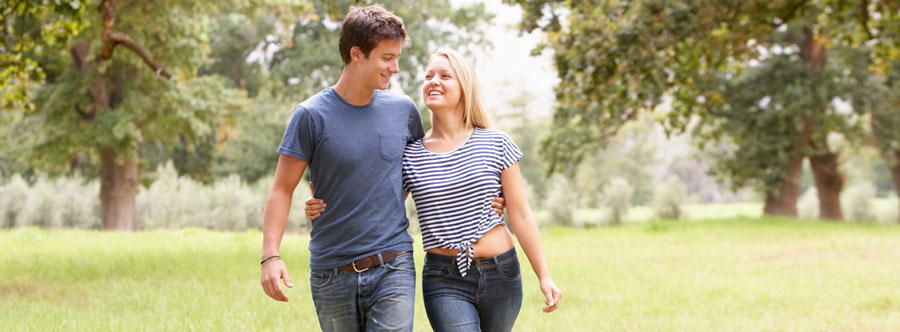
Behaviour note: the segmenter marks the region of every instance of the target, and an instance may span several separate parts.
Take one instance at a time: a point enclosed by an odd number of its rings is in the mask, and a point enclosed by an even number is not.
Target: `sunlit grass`
[[[764,218],[669,222],[652,221],[615,228],[572,229],[550,228],[543,231],[543,241],[555,281],[566,293],[560,309],[549,315],[541,312],[542,301],[536,279],[521,251],[526,299],[516,325],[516,331],[823,331],[879,331],[900,329],[900,227],[892,224],[833,223]],[[307,284],[307,236],[289,234],[281,246],[296,288],[287,291],[292,301],[286,304],[269,300],[258,285],[260,232],[229,233],[195,230],[126,233],[40,229],[0,230],[0,329],[5,331],[104,330],[172,330],[231,331],[282,330],[310,331],[318,328]],[[420,296],[417,292],[416,331],[429,331]],[[422,254],[418,247],[416,257],[421,270]]]

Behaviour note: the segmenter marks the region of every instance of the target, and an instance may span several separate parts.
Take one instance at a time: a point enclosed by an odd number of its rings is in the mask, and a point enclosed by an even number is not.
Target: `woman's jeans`
[[[511,331],[521,306],[523,296],[520,269],[515,248],[504,253],[491,257],[475,259],[466,276],[462,277],[457,267],[455,257],[426,253],[422,284],[425,309],[431,325],[435,332],[452,331]]]

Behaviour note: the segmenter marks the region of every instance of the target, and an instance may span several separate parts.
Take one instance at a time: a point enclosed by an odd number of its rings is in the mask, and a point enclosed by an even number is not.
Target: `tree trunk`
[[[797,217],[797,209],[796,205],[800,194],[800,181],[802,173],[803,156],[796,156],[791,163],[790,169],[786,176],[785,180],[775,193],[767,193],[765,198],[764,215],[775,215]]]
[[[838,167],[838,156],[834,153],[829,152],[810,157],[810,163],[813,173],[818,194],[820,209],[820,218],[828,220],[842,220],[843,216],[840,201],[840,194],[843,188],[844,182],[844,177]]]
[[[100,166],[101,188],[100,192],[102,225],[104,229],[109,229],[133,231],[137,230],[136,209],[135,197],[136,193],[138,170],[137,163],[132,160],[121,162],[116,160],[117,154],[112,147],[103,147],[100,151],[101,166]]]
[[[137,230],[135,198],[137,186],[138,172],[137,162],[128,157],[120,161],[114,148],[104,145],[100,150],[101,163],[100,167],[101,187],[100,193],[102,226],[104,229]],[[102,0],[97,8],[102,17],[99,55],[89,63],[87,59],[90,43],[84,40],[70,49],[76,67],[84,74],[89,64],[98,65],[111,59],[117,45],[121,45],[132,51],[142,59],[156,75],[171,79],[171,75],[162,64],[156,62],[144,48],[125,33],[113,30],[118,3],[114,0]],[[125,98],[125,82],[134,77],[135,73],[124,71],[111,65],[111,69],[98,71],[90,91],[92,103],[90,112],[83,111],[76,107],[76,111],[86,121],[93,121],[94,116],[108,109],[117,107]],[[112,81],[113,89],[110,91],[107,81]]]

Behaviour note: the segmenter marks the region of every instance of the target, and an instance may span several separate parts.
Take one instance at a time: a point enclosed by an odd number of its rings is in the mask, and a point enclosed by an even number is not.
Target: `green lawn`
[[[523,258],[523,269],[526,298],[515,330],[524,331],[887,331],[900,329],[900,229],[897,225],[800,221],[789,219],[733,219],[679,222],[648,222],[615,228],[571,229],[548,229],[543,232],[544,243],[554,278],[565,294],[560,310],[544,315],[535,277]],[[292,302],[280,303],[267,299],[258,284],[260,232],[228,233],[193,230],[122,233],[69,230],[0,230],[0,331],[109,330],[221,331],[286,330],[307,331],[318,330],[308,288],[306,236],[289,235],[281,247],[296,287],[288,292]],[[419,298],[416,315],[416,331],[430,330]],[[421,269],[422,252],[416,254]]]

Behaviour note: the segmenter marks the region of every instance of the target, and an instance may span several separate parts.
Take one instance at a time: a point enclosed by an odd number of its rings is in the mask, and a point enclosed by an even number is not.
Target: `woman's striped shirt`
[[[412,194],[417,209],[424,249],[443,248],[461,250],[457,257],[457,266],[464,277],[474,257],[473,244],[495,225],[504,224],[502,217],[494,212],[491,206],[492,198],[499,196],[501,190],[500,173],[521,159],[522,153],[510,138],[501,131],[476,128],[465,143],[453,151],[442,153],[432,152],[425,147],[422,139],[407,145],[403,157],[403,177],[404,189]]]

